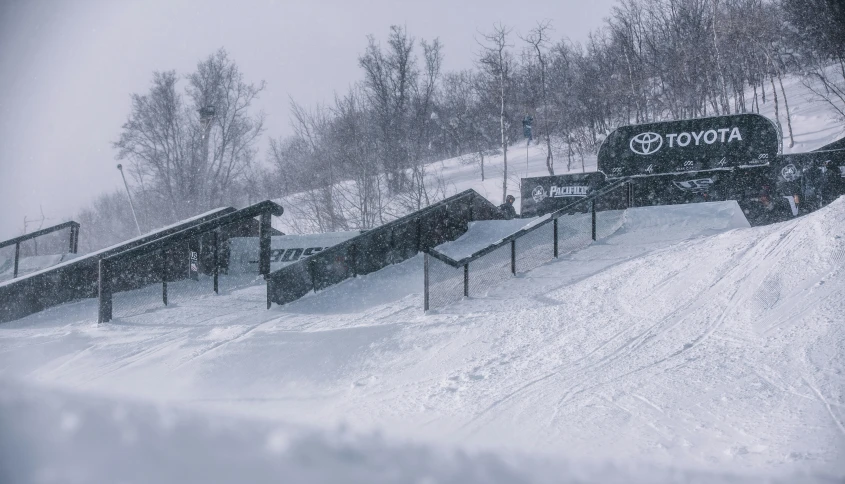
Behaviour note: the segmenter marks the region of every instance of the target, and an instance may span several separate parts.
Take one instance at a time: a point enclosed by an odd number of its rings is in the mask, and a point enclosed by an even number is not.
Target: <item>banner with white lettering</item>
[[[271,241],[271,270],[274,271],[294,262],[359,235],[362,231],[347,231],[316,234],[272,236]],[[258,273],[259,243],[257,237],[237,237],[229,239],[229,252],[228,273]]]
[[[553,176],[521,178],[521,217],[542,215],[563,207],[577,200],[588,196],[605,182],[605,175],[601,173],[592,173],[570,174]]]
[[[772,161],[779,152],[780,142],[780,131],[768,118],[755,114],[735,115],[626,126],[618,128],[609,135],[600,148],[598,156],[598,169],[610,178],[638,177],[698,172],[765,165]]]

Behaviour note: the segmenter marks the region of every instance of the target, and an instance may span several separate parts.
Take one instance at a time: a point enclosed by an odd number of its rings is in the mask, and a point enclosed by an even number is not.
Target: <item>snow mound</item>
[[[356,435],[343,429],[320,433],[283,425],[269,426],[258,422],[226,418],[207,419],[160,407],[82,397],[28,387],[10,381],[0,383],[0,481],[19,483],[66,483],[153,482],[162,484],[191,482],[212,483],[389,483],[402,482],[441,483],[586,482],[622,483],[701,482],[717,483],[790,482],[755,476],[603,463],[574,464],[484,453],[470,453],[390,441],[378,435]],[[821,476],[792,476],[804,482],[834,482]]]
[[[796,472],[845,477],[845,231],[845,197],[823,209],[784,223],[750,229],[733,202],[628,209],[618,230],[605,239],[505,281],[482,298],[465,299],[434,314],[422,314],[421,257],[331,287],[287,306],[263,310],[263,287],[257,286],[201,298],[97,326],[95,301],[74,303],[0,327],[0,374],[38,382],[49,389],[62,387],[119,400],[138,399],[189,412],[258,420],[219,440],[206,424],[188,420],[183,432],[150,435],[136,454],[165,463],[146,472],[199,464],[176,446],[207,452],[212,483],[218,461],[254,469],[257,483],[271,472],[315,472],[313,480],[407,480],[429,476],[436,481],[563,481],[626,482],[752,480],[762,475],[789,476]],[[34,424],[52,399],[15,388],[0,388],[3,432],[22,443],[17,466],[46,467],[61,435]],[[288,454],[266,458],[268,427],[282,426]],[[111,415],[111,407],[80,402],[81,422]],[[90,438],[98,463],[122,448],[106,439]],[[380,432],[385,438],[354,437],[351,447],[334,448],[340,424],[357,436]],[[68,466],[82,467],[86,461],[72,450],[86,445],[66,445]],[[286,434],[292,422],[310,429]],[[627,462],[637,462],[644,470],[631,470]]]

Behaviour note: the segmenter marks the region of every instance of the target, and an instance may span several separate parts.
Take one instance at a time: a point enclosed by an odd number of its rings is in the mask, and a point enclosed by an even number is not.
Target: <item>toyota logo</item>
[[[644,132],[633,137],[630,142],[630,149],[635,153],[641,155],[650,155],[658,151],[662,147],[663,139],[660,134],[652,132]]]
[[[545,197],[546,199],[546,194],[544,188],[541,186],[537,186],[532,192],[532,196],[533,200],[537,203],[540,203]]]

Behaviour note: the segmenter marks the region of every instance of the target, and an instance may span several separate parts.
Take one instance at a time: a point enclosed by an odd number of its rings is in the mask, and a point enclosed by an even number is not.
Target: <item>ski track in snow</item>
[[[242,422],[236,428],[300,425],[336,433],[338,424],[361,434],[373,430],[393,438],[511,455],[562,456],[582,462],[619,461],[710,470],[782,476],[794,471],[845,479],[845,229],[845,198],[818,212],[773,226],[750,228],[732,202],[633,209],[625,213],[612,236],[491,287],[484,297],[472,297],[422,315],[422,256],[343,283],[280,308],[264,309],[265,288],[234,281],[216,297],[208,290],[161,308],[156,291],[117,295],[114,322],[96,325],[96,300],[76,301],[0,326],[0,387],[14,389],[38,422],[54,417],[52,400],[68,400],[72,409],[92,421],[102,404],[79,403],[100,395],[131,407],[135,400]],[[330,439],[281,437],[271,432],[237,433],[227,454],[257,456],[254,448],[292,441],[294,462],[300,454],[345,465],[350,451]],[[820,102],[808,100],[791,105],[797,144],[786,152],[806,152],[832,141],[845,132]],[[472,187],[495,203],[501,194],[502,156],[486,158],[487,181],[480,182],[474,169],[455,159],[439,162],[450,195]],[[456,461],[476,469],[475,482],[558,481],[545,475],[504,471],[462,456],[428,465],[455,471],[453,482],[471,481]],[[511,150],[509,190],[518,200],[519,177],[547,175],[542,147]],[[458,255],[508,234],[526,222],[481,223],[462,241],[442,247]],[[741,482],[747,479],[647,470],[638,482],[664,481]],[[630,482],[632,473],[595,466],[569,472],[585,481]],[[402,462],[425,459],[418,450],[389,454],[394,445],[364,440],[354,448],[375,449]],[[43,433],[59,440],[34,439],[32,450],[48,444],[67,449],[63,434],[46,427]],[[185,450],[181,440],[158,436],[151,440],[157,456],[159,444]],[[288,232],[296,197],[280,202],[293,210],[273,225]],[[191,423],[187,438],[202,447],[207,431]],[[791,99],[802,98],[799,79],[783,80]],[[385,482],[379,462],[361,482]],[[86,444],[100,455],[114,450],[96,438]],[[31,387],[4,386],[9,379],[31,382]],[[343,471],[324,478],[324,483],[351,476]],[[0,404],[24,413],[2,394]],[[595,156],[583,160],[587,171],[595,169]],[[60,411],[61,430],[73,421]],[[774,119],[772,102],[760,113]],[[556,172],[567,172],[558,158]]]
[[[0,328],[0,375],[32,379],[46,385],[114,397],[157,401],[193,409],[331,428],[341,422],[361,432],[376,428],[397,437],[499,451],[513,451],[587,458],[642,459],[659,464],[746,470],[810,470],[845,475],[840,457],[845,454],[845,329],[842,324],[845,296],[842,265],[845,198],[819,212],[774,226],[752,228],[736,223],[734,202],[632,209],[615,235],[493,287],[486,297],[465,299],[425,316],[421,310],[421,257],[343,283],[281,308],[263,309],[263,286],[249,287],[95,325],[96,301],[73,303]]]

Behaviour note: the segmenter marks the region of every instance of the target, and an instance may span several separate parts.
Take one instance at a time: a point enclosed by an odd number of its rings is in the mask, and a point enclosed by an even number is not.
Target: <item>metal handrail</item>
[[[554,221],[564,215],[567,215],[574,207],[597,199],[616,189],[629,181],[626,177],[604,187],[600,190],[589,196],[558,209],[546,215],[548,218],[530,227],[523,228],[504,238],[457,261],[434,248],[425,249],[424,252],[441,261],[455,268],[459,268],[468,264],[500,248],[517,239]]]
[[[23,235],[15,238],[4,241],[0,241],[0,248],[2,248],[20,243],[21,242],[67,228],[71,228],[71,230],[78,232],[80,225],[78,222],[73,221],[69,221],[60,224]],[[75,249],[71,241],[71,252],[75,253]]]
[[[170,246],[196,237],[205,233],[214,232],[214,292],[218,291],[218,249],[216,229],[229,224],[260,216],[259,237],[259,272],[266,276],[270,271],[271,227],[271,215],[280,216],[285,212],[282,206],[270,200],[266,200],[242,209],[237,210],[171,234],[100,259],[98,269],[98,323],[109,322],[112,318],[113,306],[112,302],[113,290],[111,283],[113,265],[119,261],[163,250]],[[167,305],[167,281],[162,273],[163,301]]]

